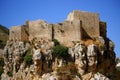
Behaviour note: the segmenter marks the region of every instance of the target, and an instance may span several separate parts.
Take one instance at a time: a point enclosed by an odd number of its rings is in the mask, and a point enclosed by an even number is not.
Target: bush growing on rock
[[[68,47],[62,46],[63,45],[58,45],[54,47],[53,50],[53,56],[59,58],[64,58],[65,59],[68,55]]]
[[[31,65],[33,63],[32,56],[33,55],[27,54],[24,58],[24,60],[27,65]]]
[[[24,61],[29,67],[32,63],[33,64],[32,54],[31,53],[31,49],[27,49],[29,50],[27,51],[25,56],[24,57]]]
[[[60,44],[57,39],[53,39],[54,44],[55,46],[60,45]]]

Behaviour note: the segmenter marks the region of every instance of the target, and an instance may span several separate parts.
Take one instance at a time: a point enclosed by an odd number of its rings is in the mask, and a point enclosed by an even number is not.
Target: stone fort
[[[66,20],[64,22],[55,24],[49,24],[46,22],[42,20],[32,21],[26,21],[26,24],[21,26],[14,26],[10,28],[10,31],[9,40],[15,40],[26,41],[30,41],[34,38],[41,39],[46,39],[51,40],[56,39],[62,44],[70,46],[72,42],[76,41],[80,41],[88,38],[93,38],[101,36],[105,38],[106,36],[106,23],[102,21],[100,21],[99,16],[99,14],[97,13],[93,13],[81,11],[76,10],[74,11],[73,11],[68,15]]]

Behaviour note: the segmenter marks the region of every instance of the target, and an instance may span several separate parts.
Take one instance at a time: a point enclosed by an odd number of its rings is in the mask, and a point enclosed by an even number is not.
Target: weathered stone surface
[[[38,38],[39,40],[42,39],[50,40],[57,39],[60,43],[65,45],[69,47],[74,46],[74,42],[77,41],[79,41],[89,38],[91,39],[92,38],[100,37],[98,36],[106,37],[106,25],[100,22],[99,19],[99,15],[96,13],[90,13],[90,12],[76,11],[78,10],[71,12],[68,16],[67,20],[62,23],[54,24],[49,24],[46,22],[42,20],[31,21],[27,21],[25,25],[17,27],[11,27],[10,31],[10,35],[9,39],[12,40],[16,40],[14,39],[25,41],[30,41],[34,39],[34,38]],[[16,36],[17,35],[19,36]]]
[[[75,45],[71,42],[73,41],[80,41],[81,37],[80,28],[81,30],[80,26],[81,28],[80,21],[76,20],[74,21],[66,21],[61,24],[57,24],[53,25],[54,27],[54,38],[58,40],[61,44],[63,44],[67,46],[72,46]]]
[[[88,58],[86,57],[86,50],[87,50],[86,48],[85,45],[82,44],[79,44],[79,43],[75,45],[75,47],[69,49],[71,52],[68,53],[71,54],[72,58],[74,58],[75,61],[75,64],[77,64],[78,65],[78,70],[81,75],[83,75],[84,74],[87,66],[87,60],[86,59]],[[74,50],[72,51],[72,50]],[[72,52],[72,53],[71,53]]]
[[[98,61],[97,57],[98,59],[98,53],[97,46],[94,44],[91,45],[90,46],[89,44],[87,53],[88,67],[88,71],[90,72],[96,70],[97,65]]]
[[[103,75],[107,75],[111,77],[110,72],[111,70],[111,72],[115,70],[115,66],[114,61],[112,61],[115,57],[114,58],[114,53],[113,48],[114,50],[114,44],[110,41],[108,41],[108,43],[109,47],[106,49],[100,47],[101,44],[102,45],[106,46],[105,41],[102,39],[104,38],[96,38],[96,40],[94,40],[99,42],[97,43],[95,41],[95,44],[86,45],[83,43],[75,43],[75,45],[73,47],[69,48],[68,52],[71,56],[72,60],[73,63],[74,62],[78,71],[79,77],[72,74],[68,74],[70,75],[65,74],[65,76],[60,75],[56,75],[57,73],[53,71],[57,70],[58,67],[62,67],[65,64],[63,59],[57,59],[57,57],[54,61],[52,54],[52,48],[54,47],[54,43],[52,41],[46,40],[41,39],[40,41],[37,39],[32,40],[32,45],[30,45],[29,43],[24,44],[23,42],[19,41],[8,41],[6,46],[5,47],[3,56],[5,61],[4,72],[1,77],[2,79],[3,80],[17,79],[17,80],[21,79],[22,80],[41,80],[39,79],[47,80],[45,79],[51,80],[55,80],[64,79],[61,77],[72,80],[87,80],[85,79],[94,80],[94,79],[101,80],[110,80],[111,78],[110,79]],[[22,62],[21,60],[21,56],[26,54],[26,51],[30,49],[31,46],[32,46],[32,52],[29,54],[32,54],[33,62],[34,64],[27,66],[26,65],[23,60]],[[11,72],[13,69],[13,77],[9,77],[7,74],[10,70]],[[71,60],[70,60],[65,63],[70,63],[71,61]],[[106,53],[106,50],[108,50],[108,52]],[[105,58],[106,55],[107,54],[107,58]],[[97,44],[100,43],[100,45],[99,45]],[[111,68],[108,67],[112,66],[111,67]],[[66,77],[69,76],[69,78]],[[117,76],[116,80],[118,78]],[[100,48],[102,49],[99,49]],[[101,73],[98,73],[99,72]],[[116,73],[115,74],[116,76]]]
[[[10,31],[9,40],[17,40],[24,41],[28,41],[28,35],[29,37],[28,31],[28,27],[26,26],[14,26],[10,28]]]
[[[83,76],[82,75],[83,80],[112,80],[110,79],[98,72],[96,73],[89,73]]]
[[[35,71],[33,72],[37,75],[41,75],[42,73],[42,54],[40,53],[40,49],[35,50],[34,48],[33,51],[34,55],[33,53],[34,66]]]
[[[30,41],[34,38],[42,39],[41,38],[48,40],[46,39],[50,39],[51,41],[52,37],[52,25],[49,24],[42,20],[38,20],[36,21],[28,21],[29,31],[29,39]]]
[[[86,34],[90,37],[98,37],[100,35],[99,28],[99,15],[96,13],[91,13],[82,11],[78,11],[76,10],[72,12],[68,15],[67,20],[73,21],[76,20],[80,20],[78,21],[82,22],[82,29],[85,31],[81,34],[88,33]]]
[[[29,46],[27,42],[26,45],[22,42],[20,41],[7,41],[7,43],[4,49],[4,54],[3,52],[4,60],[5,64],[4,69],[5,74],[7,74],[9,71],[10,75],[15,75],[18,71],[20,68],[22,62],[22,58],[24,54],[25,56],[25,52],[29,49],[30,45]]]
[[[52,75],[49,73],[45,74],[43,74],[42,77],[43,80],[57,80],[57,76],[53,75]]]
[[[94,43],[96,44],[85,45],[78,43],[73,47],[71,48],[69,48],[69,53],[74,61],[75,61],[75,64],[77,64],[78,69],[77,67],[79,73],[82,75],[86,74],[88,72],[95,72],[100,71],[102,73],[113,71],[115,70],[115,66],[114,62],[115,63],[113,59],[115,59],[114,54],[115,54],[113,50],[114,48],[114,44],[110,41],[108,41],[109,45],[108,51],[110,52],[106,53],[106,48],[105,50],[106,45],[104,39],[102,38],[96,38],[95,42],[96,41],[98,41]],[[106,59],[105,57],[107,53],[108,57]],[[110,67],[111,64],[111,69]]]

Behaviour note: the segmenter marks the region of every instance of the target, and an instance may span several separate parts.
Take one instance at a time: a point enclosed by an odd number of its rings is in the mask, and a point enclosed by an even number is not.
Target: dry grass
[[[80,42],[86,45],[86,46],[90,45],[94,43],[94,40],[90,39],[86,39],[88,40],[83,40]]]
[[[86,39],[88,40],[82,40],[81,43],[85,44],[87,46],[93,44],[98,45],[96,46],[101,46],[102,43],[100,41],[91,39]]]
[[[73,79],[77,74],[78,76],[77,67],[74,63],[70,63],[68,64],[67,64],[63,66],[58,68],[57,70],[58,80],[73,80]]]

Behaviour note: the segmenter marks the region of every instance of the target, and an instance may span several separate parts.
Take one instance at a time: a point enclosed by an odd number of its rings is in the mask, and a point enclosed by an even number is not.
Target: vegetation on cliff
[[[57,41],[59,40],[54,39],[54,42],[55,46],[53,48],[53,56],[58,58],[62,58],[65,59],[68,55],[68,47],[66,47],[62,45]]]
[[[24,57],[24,62],[28,65],[26,66],[31,66],[29,65],[33,64],[33,61],[31,53],[32,49],[28,49],[26,52],[26,55]]]

